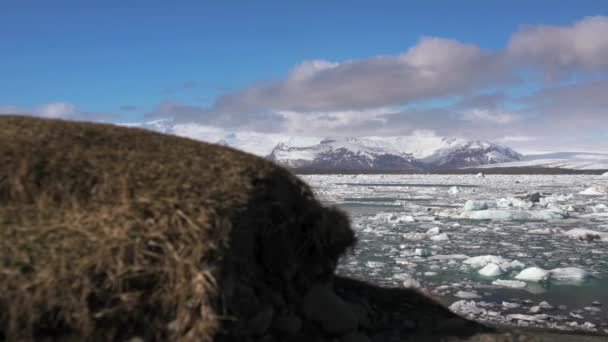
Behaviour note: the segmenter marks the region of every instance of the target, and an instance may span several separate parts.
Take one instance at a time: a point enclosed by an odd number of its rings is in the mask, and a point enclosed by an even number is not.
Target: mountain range
[[[393,137],[385,138],[377,137],[357,138],[353,137],[337,138],[328,138],[315,145],[303,147],[293,146],[283,143],[278,144],[266,158],[279,164],[295,168],[321,168],[354,169],[399,170],[445,168],[458,168],[519,161],[523,159],[524,156],[508,147],[484,141],[449,138],[428,137],[418,136],[418,140],[414,137]]]
[[[441,137],[429,132],[415,132],[414,134],[395,137],[330,137],[322,139],[307,137],[294,137],[277,134],[267,134],[252,132],[227,132],[219,129],[193,124],[175,124],[169,120],[157,120],[144,123],[124,124],[195,139],[225,145],[261,156],[281,165],[292,168],[370,170],[412,170],[449,169],[473,167],[534,167],[561,168],[585,170],[598,169],[608,169],[608,154],[577,152],[565,152],[526,156],[505,145],[476,139],[454,138]]]

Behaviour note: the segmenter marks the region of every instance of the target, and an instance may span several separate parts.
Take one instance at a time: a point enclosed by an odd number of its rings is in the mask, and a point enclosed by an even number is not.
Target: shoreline
[[[309,168],[292,168],[291,171],[298,175],[335,175],[342,174],[347,175],[368,174],[372,175],[377,174],[406,175],[474,175],[481,173],[488,175],[597,175],[599,176],[608,171],[608,170],[580,170],[556,168],[528,167],[507,167],[503,168],[478,168],[456,169],[402,170],[380,170],[358,169],[331,169]]]

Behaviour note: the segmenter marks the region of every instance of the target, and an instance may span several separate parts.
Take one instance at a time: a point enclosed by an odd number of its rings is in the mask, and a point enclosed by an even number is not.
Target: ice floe
[[[449,241],[450,239],[448,234],[444,233],[439,233],[441,234],[434,235],[430,237],[430,240],[435,241]]]
[[[588,187],[588,188],[580,192],[579,194],[584,195],[608,195],[608,187],[604,186],[595,185],[595,186]]]
[[[574,267],[555,268],[551,270],[547,270],[537,267],[531,267],[523,270],[515,276],[515,279],[526,281],[535,282],[551,280],[570,282],[581,282],[593,276],[588,272],[580,268]]]
[[[502,257],[498,256],[490,255],[484,255],[472,257],[463,261],[463,267],[467,267],[473,269],[484,269],[488,264],[493,264],[501,269],[502,273],[509,271],[513,269],[519,269],[525,267],[525,265],[517,260],[511,261]]]
[[[524,288],[528,285],[525,282],[516,280],[509,280],[497,279],[492,282],[493,285],[505,287],[514,288]]]
[[[478,271],[479,274],[483,276],[490,277],[496,277],[501,275],[505,273],[505,269],[504,271],[499,265],[493,263],[489,263]]]
[[[608,242],[608,232],[602,232],[594,230],[580,228],[576,228],[565,232],[564,235],[568,236],[568,237],[584,241],[589,241],[598,240]]]
[[[534,203],[533,202],[511,197],[512,198],[501,198],[496,201],[497,203],[497,207],[504,208],[516,208],[529,209],[533,207]]]
[[[474,299],[481,298],[481,296],[475,292],[465,291],[459,291],[454,294],[455,298],[456,297],[464,299]]]
[[[473,200],[469,200],[465,203],[464,207],[464,211],[475,211],[484,210],[488,209],[488,205],[486,202],[482,201]]]
[[[430,252],[427,250],[423,248],[416,248],[414,252],[415,257],[416,256],[419,256],[423,257],[430,256]]]
[[[542,220],[561,219],[568,218],[569,216],[568,212],[558,209],[531,210],[514,210],[488,209],[490,210],[466,211],[458,216],[463,219],[480,220]]]

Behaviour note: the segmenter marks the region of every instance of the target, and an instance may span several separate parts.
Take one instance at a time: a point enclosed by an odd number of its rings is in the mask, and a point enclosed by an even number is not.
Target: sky
[[[263,138],[274,140],[334,136],[397,136],[421,134],[485,139],[509,145],[522,152],[565,151],[608,152],[608,4],[604,1],[473,1],[203,1],[49,1],[7,0],[0,2],[0,114],[18,114],[79,120],[130,123],[166,119],[212,139],[236,136],[254,143]]]

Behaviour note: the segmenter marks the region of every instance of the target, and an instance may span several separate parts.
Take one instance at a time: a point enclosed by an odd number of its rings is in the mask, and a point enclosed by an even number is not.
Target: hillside
[[[0,267],[0,340],[126,340],[137,337],[146,340],[200,341],[262,341],[284,337],[301,341],[340,337],[366,341],[368,336],[401,336],[403,340],[437,340],[449,336],[467,336],[490,329],[461,318],[417,291],[405,289],[382,289],[347,279],[333,282],[336,261],[355,241],[348,219],[339,209],[323,207],[304,183],[284,169],[265,160],[235,150],[144,130],[106,125],[6,116],[0,116],[0,221],[0,252],[4,259]],[[403,325],[403,316],[415,305],[414,325]],[[383,302],[388,293],[400,301],[400,310]]]

